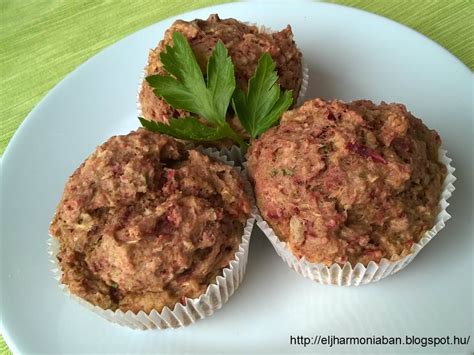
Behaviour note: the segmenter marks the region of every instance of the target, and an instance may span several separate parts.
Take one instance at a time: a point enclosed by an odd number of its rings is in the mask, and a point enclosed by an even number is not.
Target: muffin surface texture
[[[159,311],[166,306],[171,307],[185,298],[199,297],[230,262],[238,248],[245,223],[251,208],[249,200],[244,191],[241,178],[231,166],[215,161],[195,150],[186,151],[183,145],[172,138],[140,129],[127,135],[113,137],[99,147],[70,177],[50,227],[50,234],[60,241],[58,259],[62,272],[62,283],[66,284],[71,292],[104,309],[148,312],[154,309]]]
[[[294,255],[314,263],[334,264],[379,262],[382,258],[396,260],[409,253],[411,246],[420,240],[424,233],[431,228],[438,213],[440,195],[446,172],[445,166],[438,162],[439,136],[435,131],[429,129],[400,104],[375,104],[366,100],[347,103],[315,99],[306,102],[300,107],[284,114],[279,126],[272,128],[253,143],[248,153],[248,170],[255,187],[257,204],[263,217],[273,229],[278,237],[287,244]]]
[[[206,20],[194,20],[189,22],[181,20],[175,21],[165,34],[164,38],[155,49],[149,52],[148,62],[145,72],[145,76],[156,74],[164,75],[166,73],[160,60],[160,55],[166,47],[172,45],[172,34],[177,31],[183,34],[187,39],[203,72],[206,72],[207,61],[218,41],[222,41],[228,50],[235,68],[236,80],[236,86],[242,89],[247,89],[248,80],[254,75],[259,58],[263,53],[268,52],[275,62],[281,88],[287,90],[293,90],[294,99],[297,99],[302,81],[302,57],[293,40],[293,35],[290,25],[278,32],[271,33],[259,30],[256,26],[246,24],[231,18],[227,19],[221,19],[214,13]],[[143,116],[148,119],[166,123],[171,117],[183,117],[189,115],[185,111],[174,109],[161,98],[157,97],[145,79],[138,97]],[[231,124],[237,128],[239,124],[235,118],[231,118]]]

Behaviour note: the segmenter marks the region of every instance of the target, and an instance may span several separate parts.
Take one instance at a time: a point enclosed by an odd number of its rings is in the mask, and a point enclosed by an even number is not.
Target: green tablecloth
[[[102,49],[129,34],[165,18],[200,7],[226,2],[221,0],[140,0],[136,1],[122,0],[109,1],[77,0],[0,0],[0,59],[0,114],[1,118],[0,155],[18,126],[38,101],[66,75],[87,59]],[[331,0],[329,1],[359,8],[385,16],[415,29],[441,44],[464,62],[469,68],[474,69],[474,21],[474,0],[428,0],[424,1],[410,0]],[[8,349],[0,336],[0,354],[8,354]]]

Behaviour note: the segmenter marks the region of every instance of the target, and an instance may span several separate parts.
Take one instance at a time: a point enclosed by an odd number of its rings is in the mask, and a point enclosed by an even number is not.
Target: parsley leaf
[[[213,100],[214,105],[214,109],[219,116],[224,120],[225,120],[228,108],[236,85],[234,73],[234,66],[226,48],[221,41],[218,41],[208,62],[207,71],[207,87]]]
[[[173,32],[173,46],[166,46],[166,50],[160,54],[160,58],[167,75],[151,75],[146,78],[156,95],[163,98],[166,102],[176,109],[182,109],[200,117],[191,116],[183,118],[173,118],[166,124],[149,121],[143,118],[139,118],[142,125],[146,128],[153,131],[167,134],[180,139],[202,141],[209,141],[230,138],[241,145],[245,149],[247,145],[239,134],[232,129],[226,119],[227,112],[231,99],[234,110],[242,125],[250,135],[254,139],[278,122],[283,112],[287,110],[293,101],[292,90],[281,92],[276,71],[276,65],[268,53],[263,54],[259,60],[255,74],[249,80],[247,93],[236,88],[234,66],[226,48],[221,41],[217,43],[208,61],[206,80],[191,47],[184,36],[178,32]],[[203,123],[202,118],[208,122]]]
[[[227,108],[235,88],[234,67],[226,49],[221,40],[217,43],[208,62],[207,71],[207,86],[203,74],[197,62],[191,47],[184,36],[179,32],[173,32],[173,47],[166,46],[166,51],[160,53],[160,58],[164,68],[170,75],[150,75],[146,79],[156,94],[161,97],[174,108],[181,109],[197,114],[215,125],[227,125],[226,118]]]
[[[275,69],[276,65],[269,54],[265,53],[260,57],[254,76],[249,79],[247,93],[237,88],[233,97],[233,108],[245,130],[255,139],[259,135],[272,126],[277,123],[281,116],[289,107],[292,103],[293,99],[291,90],[281,93],[279,84],[277,82],[278,77]]]
[[[204,78],[191,47],[184,36],[178,32],[173,32],[173,47],[166,45],[166,51],[160,53],[160,58],[164,68],[168,75],[150,75],[146,79],[156,95],[161,97],[174,108],[191,112],[208,121],[209,125],[202,124],[196,117],[189,116],[183,119],[172,119],[169,126],[162,124],[155,124],[142,118],[140,120],[143,126],[151,130],[167,134],[181,139],[196,140],[216,140],[224,138],[229,138],[240,144],[244,149],[247,145],[239,134],[230,127],[226,119],[227,110],[235,88],[234,67],[227,50],[221,41],[217,43],[208,61],[207,70],[207,82]]]
[[[180,139],[200,141],[210,141],[222,139],[228,137],[228,133],[221,128],[215,128],[207,126],[194,117],[188,116],[190,117],[172,119],[166,124],[159,122],[145,120],[144,118],[139,117],[142,126],[151,131],[169,135],[170,136]]]

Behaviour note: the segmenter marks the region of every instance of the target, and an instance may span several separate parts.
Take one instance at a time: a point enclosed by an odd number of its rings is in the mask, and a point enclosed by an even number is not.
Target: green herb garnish
[[[140,117],[141,124],[148,129],[173,136],[177,138],[204,141],[226,138],[230,138],[242,145],[246,145],[243,140],[229,125],[226,120],[226,114],[235,86],[234,67],[225,47],[220,40],[215,47],[208,62],[207,71],[207,83],[191,48],[185,37],[180,32],[173,32],[173,47],[167,46],[165,52],[160,53],[160,58],[164,68],[169,75],[153,75],[146,78],[156,95],[161,97],[174,108],[181,109],[191,112],[206,120],[208,126],[193,116],[180,119],[170,119],[170,126],[159,123],[151,122]]]
[[[276,65],[268,53],[264,53],[259,60],[255,75],[249,80],[247,93],[237,88],[233,97],[233,107],[242,125],[251,136],[255,138],[262,133],[277,123],[281,116],[289,107],[293,101],[291,89],[281,93],[279,84],[277,82],[278,77],[275,69]]]
[[[140,118],[139,119],[143,127],[147,128],[148,130],[158,132],[172,136],[179,139],[202,141],[209,141],[222,139],[228,136],[227,132],[220,127],[213,128],[205,125],[196,118],[191,116],[188,117],[175,119],[171,119],[167,125],[160,122],[150,121]]]
[[[206,80],[191,48],[184,36],[178,32],[173,32],[173,47],[166,45],[166,51],[160,53],[160,59],[168,75],[150,75],[146,79],[156,95],[163,98],[168,104],[177,109],[181,109],[197,115],[170,119],[168,124],[150,121],[143,118],[139,118],[142,125],[149,130],[166,134],[180,139],[200,141],[210,141],[229,138],[238,143],[244,149],[247,145],[241,136],[231,128],[226,119],[228,108],[232,97],[234,110],[242,125],[253,139],[275,124],[292,103],[292,90],[281,93],[277,80],[276,66],[271,57],[268,53],[263,54],[258,63],[255,75],[249,80],[247,92],[235,88],[234,67],[227,50],[221,41],[217,43],[208,61]]]

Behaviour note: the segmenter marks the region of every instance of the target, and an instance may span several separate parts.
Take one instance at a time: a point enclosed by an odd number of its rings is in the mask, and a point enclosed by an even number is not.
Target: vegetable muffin
[[[247,89],[248,80],[254,75],[259,58],[263,53],[269,52],[276,64],[279,80],[282,89],[293,90],[294,99],[297,98],[302,82],[302,57],[293,40],[293,35],[290,25],[280,32],[268,33],[262,32],[255,26],[247,25],[234,19],[220,19],[217,14],[213,14],[206,20],[197,19],[190,22],[178,20],[166,31],[164,39],[160,41],[156,49],[149,51],[148,64],[145,70],[145,76],[156,74],[166,75],[166,73],[160,60],[160,53],[165,50],[166,46],[172,45],[172,34],[177,31],[183,34],[187,39],[203,72],[206,72],[207,61],[218,41],[221,40],[228,50],[235,68],[236,86],[242,89]],[[167,123],[171,117],[186,117],[187,113],[173,108],[162,99],[156,96],[147,82],[144,79],[139,97],[143,117],[147,119]]]
[[[104,309],[147,312],[173,306],[186,298],[198,298],[231,261],[238,249],[246,220],[249,216],[251,207],[240,176],[231,166],[215,161],[195,150],[186,151],[182,144],[169,137],[140,129],[127,135],[113,137],[99,147],[70,177],[50,227],[50,234],[60,241],[60,251],[57,256],[62,272],[62,281],[72,293]]]
[[[364,100],[347,103],[316,99],[305,102],[300,108],[284,113],[280,125],[272,128],[253,143],[248,153],[248,172],[254,184],[258,207],[263,217],[271,226],[279,238],[286,243],[295,256],[315,263],[334,264],[379,262],[382,258],[397,260],[408,253],[412,245],[420,240],[424,233],[432,227],[439,210],[438,205],[443,182],[446,175],[446,167],[438,162],[439,136],[435,131],[429,129],[400,104],[388,104],[383,102],[379,105]]]

